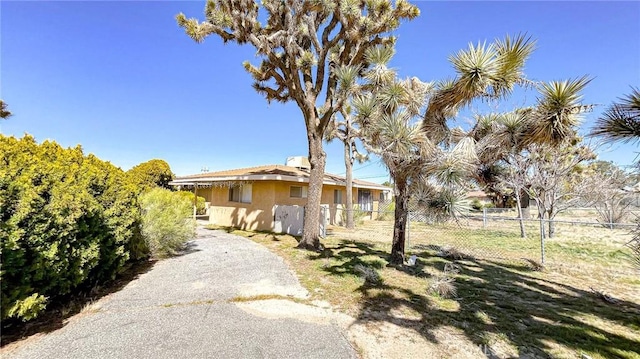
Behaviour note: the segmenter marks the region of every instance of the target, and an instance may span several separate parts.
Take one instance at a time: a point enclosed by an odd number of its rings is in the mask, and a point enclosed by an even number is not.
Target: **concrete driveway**
[[[237,301],[259,295],[305,297],[306,293],[282,259],[252,241],[220,231],[198,230],[198,238],[192,242],[186,254],[159,262],[149,271],[130,283],[122,290],[102,299],[74,318],[62,328],[25,344],[6,358],[280,358],[355,358],[355,353],[339,327],[330,320],[320,320],[305,316],[305,310],[294,310],[302,305],[284,300],[249,302]],[[271,315],[269,309],[261,310],[267,302],[274,302],[281,311]]]

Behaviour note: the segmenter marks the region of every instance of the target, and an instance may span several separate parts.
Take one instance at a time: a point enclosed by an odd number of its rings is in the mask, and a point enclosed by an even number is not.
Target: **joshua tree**
[[[581,104],[581,92],[589,82],[589,78],[583,77],[578,79],[535,84],[540,96],[533,107],[518,109],[510,113],[481,116],[471,132],[478,145],[480,159],[486,169],[496,165],[504,170],[493,178],[488,178],[479,172],[478,179],[486,185],[492,185],[486,180],[500,182],[512,188],[517,203],[522,237],[525,236],[520,197],[525,190],[537,203],[539,216],[550,220],[568,204],[576,199],[575,186],[565,186],[577,165],[592,158],[591,150],[577,144],[576,130],[583,112],[591,110],[592,106]],[[549,236],[553,236],[553,224],[549,223]]]
[[[361,163],[367,160],[368,156],[359,152],[356,143],[361,136],[360,131],[360,127],[355,116],[352,112],[352,107],[348,102],[339,112],[341,116],[334,119],[330,124],[325,135],[327,142],[338,139],[343,143],[344,149],[344,153],[346,192],[345,206],[346,216],[346,228],[350,229],[354,228],[353,184],[353,165],[355,161]]]
[[[632,92],[611,105],[603,115],[597,120],[596,125],[592,131],[592,135],[600,136],[607,142],[619,141],[626,142],[640,140],[640,91],[636,88],[632,88]]]
[[[605,113],[598,120],[591,134],[603,137],[608,142],[618,141],[627,142],[640,140],[640,91],[636,88],[632,88],[632,92],[611,105]],[[631,241],[627,243],[628,247],[632,250],[633,260],[637,267],[640,268],[640,219],[637,226],[633,232],[634,235]]]
[[[7,104],[2,100],[0,100],[0,118],[2,119],[6,119],[13,115],[12,114],[7,108]]]
[[[208,0],[205,9],[205,20],[188,19],[182,14],[177,15],[177,22],[196,42],[202,42],[208,35],[215,34],[225,42],[232,41],[241,45],[249,44],[256,49],[261,62],[257,67],[245,61],[244,66],[255,80],[254,88],[266,97],[267,101],[294,102],[299,106],[306,126],[311,168],[308,194],[300,248],[315,249],[320,248],[318,219],[323,177],[326,159],[322,141],[326,130],[336,112],[340,111],[347,96],[347,91],[339,91],[340,81],[345,89],[350,87],[358,72],[368,67],[363,56],[368,49],[381,45],[391,46],[395,40],[389,33],[398,28],[402,20],[412,19],[419,15],[419,9],[404,0],[395,1],[395,7],[390,0],[361,1],[357,0],[264,0],[259,3],[252,0]],[[349,76],[339,79],[336,72],[349,67]]]
[[[508,37],[488,45],[471,45],[450,58],[458,75],[452,80],[440,82],[435,85],[424,83],[415,78],[399,81],[395,79],[395,72],[385,67],[393,54],[392,49],[378,48],[367,53],[367,61],[375,65],[364,75],[368,83],[363,87],[371,91],[370,95],[357,97],[354,103],[366,131],[366,141],[382,158],[393,178],[396,189],[396,207],[391,259],[391,263],[403,263],[409,195],[408,188],[411,183],[425,177],[458,175],[465,172],[466,164],[474,162],[473,139],[463,136],[457,139],[447,125],[447,121],[455,116],[458,110],[478,98],[498,98],[508,95],[516,84],[525,82],[522,71],[525,61],[533,50],[534,44],[528,37],[519,36],[513,39]],[[446,149],[454,146],[452,151],[448,156]],[[413,120],[417,117],[423,118],[421,123]]]

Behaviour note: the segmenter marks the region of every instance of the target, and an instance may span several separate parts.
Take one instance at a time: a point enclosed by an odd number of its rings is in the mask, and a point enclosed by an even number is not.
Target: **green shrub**
[[[483,203],[479,200],[479,199],[475,198],[471,201],[471,208],[476,211],[481,211],[484,207]]]
[[[135,166],[125,173],[127,174],[140,190],[142,192],[147,191],[153,188],[158,187],[170,189],[169,183],[174,177],[169,165],[166,161],[158,159],[153,159]]]
[[[174,255],[184,247],[184,244],[195,236],[195,222],[192,217],[192,203],[183,195],[160,188],[156,188],[141,195],[140,200],[142,208],[142,233],[148,247],[154,257],[162,258]]]
[[[83,287],[87,288],[115,277],[129,259],[140,259],[147,254],[140,232],[140,216],[135,187],[122,170],[91,155],[85,156],[80,147],[64,149],[56,143],[47,141],[38,145],[30,135],[20,139],[0,135],[0,249],[2,257],[1,284],[1,317],[28,320],[38,315],[50,299],[73,292]]]
[[[199,196],[197,197],[196,212],[199,216],[200,215],[206,214],[206,210],[205,199],[204,197]],[[191,204],[192,207],[193,205],[194,193],[187,191],[178,191],[176,193],[186,198]]]

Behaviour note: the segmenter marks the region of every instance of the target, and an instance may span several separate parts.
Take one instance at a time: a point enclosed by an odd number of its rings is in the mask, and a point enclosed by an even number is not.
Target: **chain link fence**
[[[633,223],[604,223],[598,221],[595,211],[591,209],[582,209],[559,215],[552,221],[533,219],[537,214],[535,208],[531,208],[529,213],[520,220],[515,209],[487,209],[469,212],[452,219],[439,218],[415,207],[411,207],[408,216],[405,248],[408,255],[417,253],[461,258],[472,258],[499,261],[522,261],[533,263],[562,265],[566,263],[579,263],[586,264],[596,256],[627,266],[631,263],[628,259],[631,251],[625,246],[632,238],[631,231],[638,225]],[[335,238],[358,241],[375,241],[391,245],[394,227],[394,207],[393,202],[379,204],[377,210],[369,211],[354,209],[355,228],[350,230],[342,226],[333,226],[329,228],[328,235]],[[552,230],[551,236],[549,232],[550,226]]]

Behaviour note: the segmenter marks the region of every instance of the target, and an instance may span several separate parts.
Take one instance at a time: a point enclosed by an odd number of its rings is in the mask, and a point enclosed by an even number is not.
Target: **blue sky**
[[[217,37],[210,37],[202,44],[196,44],[175,24],[175,13],[183,12],[189,17],[201,17],[204,1],[114,1],[104,2],[82,1],[1,1],[0,6],[0,94],[15,116],[0,123],[1,134],[20,136],[27,132],[39,140],[52,139],[65,146],[82,145],[85,150],[126,169],[153,158],[165,159],[178,175],[198,173],[203,166],[216,170],[284,162],[287,156],[307,154],[304,125],[299,110],[293,103],[270,105],[251,88],[251,79],[241,66],[243,60],[254,60],[253,48],[222,43]],[[584,94],[584,103],[602,104],[584,118],[583,132],[587,131],[601,112],[616,98],[630,91],[630,86],[640,86],[640,2],[434,2],[420,1],[421,16],[398,29],[397,54],[392,64],[402,76],[416,76],[426,82],[454,76],[447,57],[472,42],[490,41],[508,34],[527,33],[537,40],[537,49],[526,66],[527,77],[534,80],[558,80],[588,75],[594,78]],[[599,147],[600,158],[627,166],[634,161],[639,148],[634,144]],[[355,176],[382,183],[386,178],[383,166],[374,162],[356,166]],[[327,172],[343,173],[342,148],[338,142],[327,146]],[[498,109],[506,111],[535,100],[535,93],[530,93],[503,101]],[[473,110],[462,112],[463,122]]]

